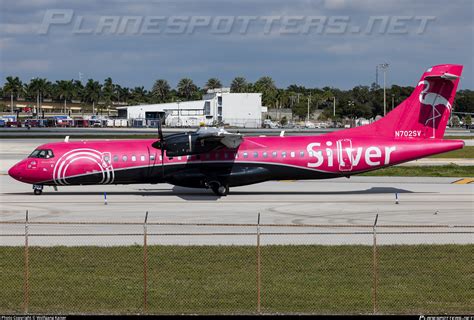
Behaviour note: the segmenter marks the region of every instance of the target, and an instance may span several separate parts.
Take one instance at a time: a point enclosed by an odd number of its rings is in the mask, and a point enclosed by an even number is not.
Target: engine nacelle
[[[181,156],[199,154],[209,152],[217,148],[222,145],[217,141],[213,141],[198,139],[200,134],[194,133],[178,133],[166,137],[166,142],[165,146],[166,154],[169,157]]]

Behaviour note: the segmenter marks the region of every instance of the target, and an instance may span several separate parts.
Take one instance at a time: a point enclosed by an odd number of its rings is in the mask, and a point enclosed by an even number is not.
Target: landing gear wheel
[[[40,195],[42,194],[43,186],[44,185],[33,185],[34,194],[36,195]]]
[[[229,192],[229,186],[227,185],[213,184],[211,187],[212,191],[218,196],[227,196],[227,195]]]

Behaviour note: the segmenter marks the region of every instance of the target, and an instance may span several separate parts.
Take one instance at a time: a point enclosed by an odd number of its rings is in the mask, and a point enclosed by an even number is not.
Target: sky
[[[466,0],[386,0],[282,0],[268,1],[242,0],[170,0],[162,1],[126,0],[79,1],[57,0],[2,0],[0,10],[0,84],[9,74],[27,82],[33,77],[42,77],[52,81],[64,79],[80,79],[84,82],[90,78],[101,81],[108,77],[122,86],[151,88],[155,79],[167,79],[173,88],[181,78],[189,77],[202,88],[208,78],[217,77],[227,87],[235,76],[244,76],[250,83],[262,76],[271,76],[279,88],[294,84],[310,87],[334,87],[345,89],[358,85],[369,85],[375,81],[377,64],[389,63],[386,73],[387,85],[415,85],[423,72],[432,65],[448,63],[463,64],[464,70],[459,89],[474,89],[474,1]],[[383,85],[383,76],[380,70],[378,83]]]

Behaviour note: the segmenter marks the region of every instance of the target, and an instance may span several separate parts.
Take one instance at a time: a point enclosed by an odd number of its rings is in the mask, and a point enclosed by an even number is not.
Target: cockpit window
[[[53,151],[50,149],[35,149],[29,156],[29,158],[42,158],[49,159],[54,157]]]

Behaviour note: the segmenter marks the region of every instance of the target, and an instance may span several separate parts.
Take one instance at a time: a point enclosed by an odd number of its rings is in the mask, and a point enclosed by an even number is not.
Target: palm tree
[[[3,90],[10,93],[11,102],[10,106],[12,115],[14,113],[13,104],[13,98],[14,94],[18,94],[22,91],[23,87],[21,80],[17,77],[8,76],[6,79],[7,82],[5,84]]]
[[[198,89],[191,79],[187,78],[184,78],[179,81],[177,88],[179,96],[180,96],[188,100],[196,93]]]
[[[114,98],[114,85],[112,80],[111,77],[109,77],[104,80],[103,91],[103,97],[106,104],[106,105],[110,105],[112,102]]]
[[[82,99],[84,91],[84,87],[81,81],[77,80],[74,80],[73,85],[74,86],[73,97],[82,101]]]
[[[28,91],[32,94],[36,93],[37,99],[37,111],[38,113],[42,111],[42,107],[41,106],[44,95],[48,93],[51,89],[51,84],[47,79],[43,78],[32,78],[28,86]]]
[[[211,89],[222,88],[222,85],[219,79],[215,78],[210,78],[206,83],[205,88],[207,89]]]
[[[66,115],[67,111],[67,101],[68,99],[72,99],[74,97],[75,87],[73,81],[74,80],[58,80],[60,81],[56,81],[57,93],[60,99],[64,99],[64,112]]]
[[[231,89],[231,92],[236,93],[242,93],[247,91],[248,89],[248,84],[245,78],[243,77],[237,77],[232,80],[232,81],[230,89]]]
[[[131,102],[134,104],[139,104],[147,102],[147,92],[144,88],[143,86],[139,87],[136,87],[131,90]]]
[[[165,102],[167,99],[169,95],[170,91],[170,86],[169,84],[166,80],[162,79],[158,79],[160,80],[156,80],[153,86],[152,91],[152,95],[157,98],[159,102]]]
[[[94,81],[93,79],[89,79],[84,89],[84,100],[87,102],[92,103],[93,110],[92,108],[93,115],[94,113],[95,115],[95,104],[99,99],[101,95],[101,90],[102,86],[101,85],[98,81]]]
[[[114,92],[118,102],[127,102],[129,98],[130,94],[130,92],[129,88],[125,87],[121,87],[119,84],[114,85]]]
[[[254,86],[256,91],[262,93],[262,101],[263,105],[268,106],[270,106],[274,104],[276,100],[277,89],[272,78],[268,76],[263,76],[265,77],[262,77],[256,81]]]

